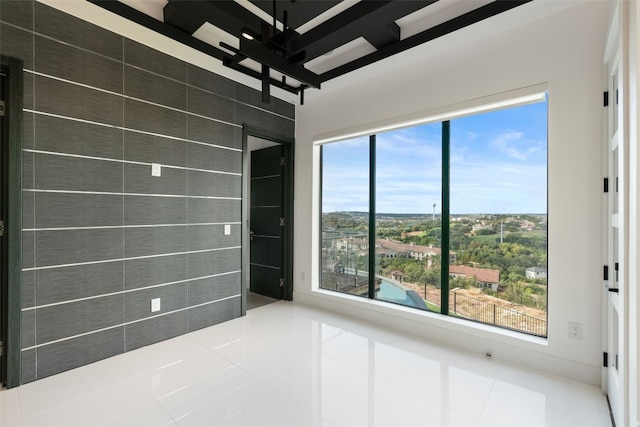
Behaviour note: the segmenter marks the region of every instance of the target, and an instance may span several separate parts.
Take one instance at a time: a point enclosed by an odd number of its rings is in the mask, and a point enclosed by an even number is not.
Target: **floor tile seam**
[[[24,421],[32,419],[60,409],[64,409],[64,408],[88,398],[95,398],[99,394],[106,391],[120,387],[128,383],[136,381],[138,379],[135,377],[131,377],[126,380],[116,383],[82,395],[54,406],[45,410],[40,410],[30,415],[26,416],[21,413],[21,420]]]
[[[504,362],[500,360],[500,365],[496,374],[492,379],[491,387],[488,392],[482,405],[481,409],[477,418],[477,423],[482,422],[488,424],[487,422],[482,419],[484,415],[489,401],[493,393],[499,377],[504,368]],[[495,359],[498,360],[500,359]]]
[[[528,367],[523,367],[505,362],[504,369],[509,368],[518,371],[523,371],[536,377],[539,373],[545,376],[545,378],[551,377],[557,377],[558,382],[561,382],[567,385],[570,389],[574,389],[576,386],[585,387],[597,387],[592,385],[543,371],[534,370]],[[530,390],[542,393],[548,396],[550,396],[591,408],[590,404],[583,400],[580,400],[575,397],[577,393],[562,394],[546,388],[542,391],[538,391],[537,389],[529,388]],[[496,380],[513,385],[518,385],[518,384],[501,377],[502,369],[501,369],[496,378]],[[601,411],[609,412],[606,402],[606,395],[601,393],[597,396],[604,402],[605,409]],[[550,381],[556,381],[556,379],[552,378]]]
[[[22,427],[23,423],[23,417],[22,402],[20,396],[20,395],[17,390],[19,387],[15,389],[15,399],[17,400],[18,406],[18,412],[17,417],[19,421],[20,425],[15,427]],[[1,390],[4,391],[10,391],[8,390]]]
[[[178,362],[178,360],[164,365],[158,368],[155,368],[151,370],[141,372],[137,372],[131,365],[129,359],[135,357],[128,352],[123,354],[123,360],[127,367],[132,373],[133,376],[140,379],[151,374],[160,372],[161,370]],[[203,348],[195,352],[191,352],[183,357],[183,360],[211,350],[204,345],[198,342]],[[159,342],[155,344],[160,344]]]
[[[146,394],[151,397],[152,400],[163,412],[174,424],[179,426],[179,425],[172,415],[169,412],[153,394],[145,385],[142,380],[142,379],[136,376],[136,379],[141,387],[144,389]]]

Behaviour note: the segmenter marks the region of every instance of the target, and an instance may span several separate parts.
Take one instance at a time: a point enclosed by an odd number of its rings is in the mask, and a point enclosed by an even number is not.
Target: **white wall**
[[[295,216],[295,282],[294,300],[319,306],[479,352],[491,352],[494,357],[527,365],[597,385],[600,381],[602,353],[601,289],[602,265],[602,81],[602,66],[607,27],[612,5],[611,1],[584,2],[536,1],[368,68],[370,78],[359,72],[329,82],[319,91],[310,92],[305,104],[297,109]],[[545,82],[549,92],[549,326],[548,341],[458,320],[318,290],[318,172],[317,151],[311,142],[319,135],[366,127],[376,122],[444,107],[448,105]],[[584,337],[580,340],[567,338],[569,321],[584,324]]]

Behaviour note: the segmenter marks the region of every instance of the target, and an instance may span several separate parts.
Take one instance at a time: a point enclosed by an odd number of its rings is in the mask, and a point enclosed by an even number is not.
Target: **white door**
[[[605,335],[606,366],[604,368],[605,386],[614,419],[618,426],[628,425],[627,414],[627,374],[626,347],[627,312],[625,303],[628,283],[628,159],[628,144],[625,101],[624,97],[626,76],[624,74],[622,24],[620,17],[626,2],[620,2],[614,14],[609,34],[605,56],[605,68],[607,76],[608,107],[606,108],[605,133],[605,171],[608,181],[606,220],[606,254],[608,270],[608,278],[605,282],[604,291]]]

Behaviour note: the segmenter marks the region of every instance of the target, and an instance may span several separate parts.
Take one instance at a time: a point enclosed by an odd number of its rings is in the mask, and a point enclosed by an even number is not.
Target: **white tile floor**
[[[0,423],[1,427],[70,426],[346,426],[432,426],[515,427],[536,426],[611,426],[606,400],[598,388],[468,353],[458,351],[333,314],[288,302],[278,302],[251,311],[244,317],[13,389],[0,391]]]

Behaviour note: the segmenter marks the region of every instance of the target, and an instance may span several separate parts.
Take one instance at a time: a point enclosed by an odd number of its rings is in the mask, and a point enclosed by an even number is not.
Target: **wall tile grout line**
[[[55,156],[75,158],[104,161],[125,164],[139,165],[144,166],[150,166],[155,162],[145,162],[111,158],[92,156],[70,153],[48,151],[32,149],[24,149],[21,151],[36,154],[43,154]],[[217,174],[237,176],[241,177],[243,173],[194,168],[182,166],[162,164],[162,168],[168,168],[180,170],[192,171]]]
[[[85,301],[93,300],[112,296],[121,295],[138,292],[151,289],[155,289],[188,282],[220,277],[241,273],[240,269],[232,271],[225,272],[204,276],[192,278],[187,278],[187,279],[142,287],[129,289],[125,289],[121,291],[114,292],[69,300],[60,301],[52,303],[23,308],[21,311],[26,312],[51,307]]]
[[[170,311],[156,315],[143,318],[115,325],[86,332],[40,344],[33,346],[21,349],[22,352],[62,342],[96,333],[130,325],[146,321],[191,309],[213,304],[224,301],[237,298],[241,296],[240,294],[236,294],[216,300],[207,302]]]
[[[24,108],[24,112],[67,120],[109,128],[117,129],[141,134],[190,143],[238,152],[242,152],[241,149],[230,147],[212,144],[200,141],[190,140],[183,138],[136,129],[113,125],[69,116],[64,116],[58,114]]]
[[[234,247],[215,248],[199,250],[159,254],[151,255],[145,255],[133,257],[127,257],[111,259],[91,261],[81,262],[66,264],[52,265],[29,268],[23,268],[22,272],[31,271],[46,270],[50,269],[61,268],[85,265],[92,265],[106,263],[154,258],[179,255],[185,255],[210,252],[214,252],[228,250],[241,249],[241,246],[232,246]]]

